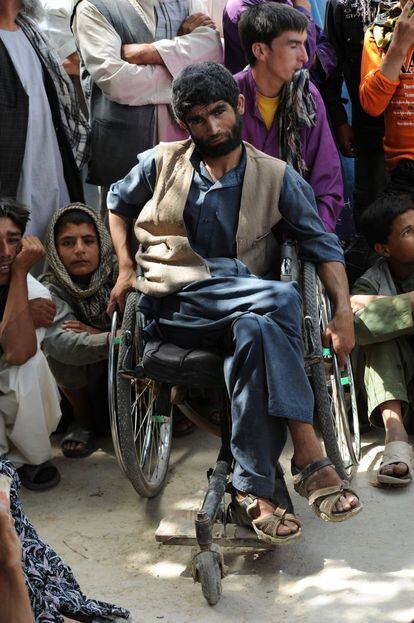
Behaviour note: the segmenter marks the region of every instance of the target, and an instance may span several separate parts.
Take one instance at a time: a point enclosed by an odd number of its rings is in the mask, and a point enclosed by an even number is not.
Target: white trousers
[[[0,364],[0,454],[4,454],[17,468],[24,464],[38,465],[50,459],[52,455],[50,436],[57,426],[61,416],[58,391],[56,383],[42,351],[39,348],[35,355],[24,364],[19,366],[9,366],[2,357]]]

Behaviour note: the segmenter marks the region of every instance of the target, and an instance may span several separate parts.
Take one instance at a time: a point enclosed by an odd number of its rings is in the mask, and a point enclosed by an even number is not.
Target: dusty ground
[[[307,507],[306,502],[293,493],[296,513],[304,523],[304,538],[298,543],[269,552],[225,551],[225,559],[229,572],[223,583],[223,596],[217,607],[209,607],[202,597],[199,585],[193,583],[188,566],[190,549],[185,547],[167,547],[155,543],[154,532],[160,519],[172,508],[187,508],[204,486],[206,469],[214,462],[217,442],[205,433],[198,432],[192,436],[175,441],[168,486],[156,500],[141,500],[120,471],[114,457],[102,450],[85,460],[67,460],[57,454],[56,462],[62,474],[62,481],[58,488],[44,493],[23,492],[22,496],[25,510],[40,532],[72,567],[83,589],[89,596],[117,603],[131,609],[133,622],[162,623],[218,622],[237,623],[264,621],[317,623],[409,623],[414,617],[414,532],[412,528],[414,485],[408,490],[385,491],[374,488],[369,483],[378,453],[382,449],[380,438],[373,434],[365,438],[364,456],[355,481],[365,506],[363,513],[351,521],[335,525],[322,523]]]

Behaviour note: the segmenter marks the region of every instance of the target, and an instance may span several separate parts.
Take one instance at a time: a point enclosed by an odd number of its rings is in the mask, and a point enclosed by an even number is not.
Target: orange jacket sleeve
[[[361,81],[359,90],[359,94],[361,105],[367,114],[373,116],[377,116],[383,113],[387,107],[400,81],[391,81],[381,73],[380,68],[383,57],[376,44],[370,27],[365,34],[361,67]]]

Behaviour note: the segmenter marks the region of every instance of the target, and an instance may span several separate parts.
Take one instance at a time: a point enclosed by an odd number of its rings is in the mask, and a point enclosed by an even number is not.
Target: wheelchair
[[[194,580],[200,582],[203,594],[209,604],[214,605],[220,598],[224,565],[220,547],[250,547],[264,549],[276,547],[259,540],[251,529],[233,524],[231,508],[225,501],[231,475],[233,460],[230,449],[231,422],[230,407],[224,382],[222,357],[218,353],[195,349],[185,349],[154,339],[144,340],[145,319],[138,306],[139,294],[133,291],[128,296],[124,313],[120,338],[116,338],[117,320],[115,311],[112,321],[109,364],[109,398],[112,437],[118,464],[142,497],[154,497],[161,491],[167,477],[172,438],[173,410],[178,409],[197,425],[221,437],[221,446],[214,468],[208,471],[208,485],[201,507],[196,511],[179,511],[164,519],[156,532],[156,539],[163,544],[196,546],[192,555],[192,571]],[[306,369],[314,392],[316,419],[321,432],[327,454],[342,478],[349,479],[358,463],[361,449],[357,407],[351,364],[348,357],[346,369],[341,370],[334,352],[322,346],[321,336],[332,315],[330,301],[317,275],[315,266],[308,262],[299,263],[295,242],[285,241],[281,247],[281,280],[297,280],[301,289],[303,304],[303,335]],[[284,473],[278,464],[279,487],[274,496],[280,504],[280,495],[289,511],[292,507],[286,487],[280,488]],[[212,397],[220,415],[219,424],[212,422],[204,406]]]

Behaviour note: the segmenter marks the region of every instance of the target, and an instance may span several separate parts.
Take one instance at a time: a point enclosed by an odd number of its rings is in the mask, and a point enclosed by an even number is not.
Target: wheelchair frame
[[[192,555],[192,572],[195,581],[200,581],[205,598],[211,606],[219,601],[221,593],[221,579],[224,575],[224,565],[220,547],[250,547],[265,549],[275,547],[257,539],[250,529],[233,525],[224,504],[224,498],[233,462],[230,449],[230,410],[228,400],[223,398],[220,411],[220,429],[193,409],[186,399],[186,389],[173,386],[168,400],[164,379],[148,379],[143,364],[144,346],[142,335],[144,319],[137,307],[137,293],[133,292],[128,297],[122,325],[121,340],[115,338],[117,321],[114,313],[110,342],[109,375],[109,398],[112,433],[116,455],[120,466],[141,496],[150,497],[157,495],[164,485],[168,470],[172,428],[172,405],[176,406],[199,426],[221,436],[222,444],[215,466],[208,474],[208,486],[200,510],[179,512],[165,518],[156,532],[156,539],[164,544],[179,545],[198,545]],[[341,372],[335,354],[322,347],[321,334],[331,318],[330,302],[312,264],[304,262],[301,272],[293,242],[282,244],[282,280],[298,279],[301,286],[303,302],[303,335],[305,351],[305,366],[313,384],[316,409],[326,451],[341,477],[349,478],[360,457],[360,442],[358,418],[351,366],[348,358],[346,375]],[[348,410],[352,411],[353,435],[349,426]],[[116,342],[120,342],[117,357]]]

